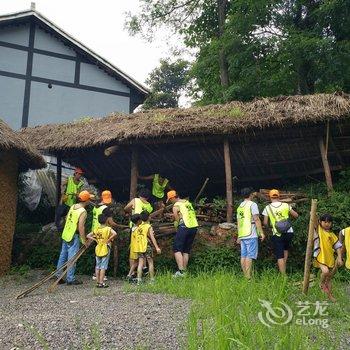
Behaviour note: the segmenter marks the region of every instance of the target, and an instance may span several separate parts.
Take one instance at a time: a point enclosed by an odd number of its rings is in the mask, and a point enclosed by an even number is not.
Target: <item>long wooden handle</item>
[[[16,299],[19,299],[26,296],[27,295],[38,288],[53,277],[56,274],[60,271],[62,270],[68,265],[69,261],[68,261],[59,268],[55,270],[28,289],[16,296]],[[73,258],[80,252],[80,250],[84,248],[82,246]]]
[[[317,200],[312,198],[311,203],[310,218],[309,223],[309,227],[307,244],[305,256],[304,273],[303,283],[302,290],[303,293],[306,294],[308,293],[309,284],[310,280],[310,273],[312,258],[314,233],[316,221]]]
[[[65,268],[62,272],[60,276],[54,281],[48,289],[48,292],[51,293],[56,290],[57,287],[59,283],[66,275],[68,271],[78,260],[84,253],[87,250],[88,246],[87,248],[84,244],[79,250],[68,262]]]

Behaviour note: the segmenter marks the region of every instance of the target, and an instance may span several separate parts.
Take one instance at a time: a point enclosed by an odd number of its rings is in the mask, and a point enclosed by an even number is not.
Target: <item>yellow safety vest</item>
[[[146,222],[142,222],[135,230],[134,232],[135,238],[133,249],[133,251],[138,253],[142,253],[146,252],[147,248],[148,242],[147,238],[149,230],[151,226],[150,224]]]
[[[344,229],[344,243],[346,250],[346,261],[345,265],[347,269],[350,269],[350,227],[348,227]]]
[[[237,209],[237,214],[238,234],[238,238],[246,237],[247,236],[251,235],[252,227],[252,218],[251,207],[253,203],[252,201],[244,201],[244,206],[240,205]]]
[[[68,179],[66,190],[65,192],[66,198],[64,201],[65,204],[70,207],[77,202],[76,198],[79,192],[81,192],[81,190],[83,186],[83,182],[81,180],[77,185],[74,181],[74,179],[71,175]]]
[[[81,207],[75,209],[74,206],[75,208],[74,204],[70,209],[67,215],[65,224],[64,229],[62,233],[62,239],[67,242],[71,241],[78,228],[78,224],[80,216],[83,212],[86,212],[85,208]]]
[[[288,204],[286,203],[282,203],[277,207],[272,206],[274,205],[268,205],[266,208],[270,222],[272,227],[273,235],[281,236],[281,232],[280,234],[275,227],[275,225],[276,221],[280,221],[289,219],[289,214],[290,208]],[[271,210],[272,211],[274,215],[271,214]]]
[[[111,228],[107,226],[103,227],[100,227],[94,231],[93,232],[94,237],[97,241],[97,244],[95,248],[95,253],[97,257],[103,257],[108,255],[108,247],[106,242],[110,236],[111,230]]]
[[[98,220],[99,215],[101,215],[104,209],[107,208],[107,205],[100,205],[102,206],[92,208],[94,209],[93,210],[92,216],[93,214],[92,221],[92,225],[91,230],[92,232],[98,228],[99,228],[100,224]]]
[[[180,212],[181,214],[182,220],[187,228],[193,228],[198,227],[198,224],[195,211],[192,205],[189,201],[183,201],[185,202],[179,201],[177,202],[173,205],[179,207]]]
[[[152,188],[152,194],[157,198],[162,199],[164,196],[164,190],[166,187],[169,181],[168,179],[164,179],[164,180],[163,184],[160,184],[159,181],[159,174],[155,174],[153,179]]]

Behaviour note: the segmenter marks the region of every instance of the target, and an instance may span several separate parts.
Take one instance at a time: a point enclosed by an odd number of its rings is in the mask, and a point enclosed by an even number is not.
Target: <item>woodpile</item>
[[[307,201],[309,200],[307,196],[303,193],[299,192],[281,191],[279,191],[280,195],[279,199],[281,202],[290,203],[298,203],[302,202]],[[260,189],[259,192],[256,192],[256,197],[266,202],[270,202],[269,193],[270,189]]]
[[[213,203],[206,203],[204,204],[197,204],[196,206],[196,210],[197,218],[201,221],[203,221],[209,223],[216,223],[225,222],[226,220],[226,208],[221,208],[216,205]]]

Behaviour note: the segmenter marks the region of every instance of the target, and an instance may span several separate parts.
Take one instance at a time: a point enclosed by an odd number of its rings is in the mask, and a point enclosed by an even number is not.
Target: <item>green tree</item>
[[[181,93],[185,88],[188,81],[189,62],[182,59],[178,59],[172,63],[170,59],[160,59],[160,66],[154,69],[150,74],[146,82],[151,88],[151,92],[149,96],[145,101],[143,105],[143,109],[160,108],[169,108],[178,107],[178,104]]]
[[[129,16],[129,27],[133,33],[151,34],[161,26],[169,27],[183,36],[185,45],[197,49],[196,58],[191,73],[196,82],[196,88],[192,90],[193,95],[198,98],[200,104],[217,103],[233,100],[248,100],[262,96],[273,96],[281,94],[307,94],[319,92],[350,91],[350,0],[183,0],[140,0],[141,10],[140,15]]]

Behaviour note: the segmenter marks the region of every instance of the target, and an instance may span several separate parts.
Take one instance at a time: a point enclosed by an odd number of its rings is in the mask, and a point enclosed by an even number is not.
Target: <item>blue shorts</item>
[[[245,258],[256,259],[257,259],[258,251],[258,238],[249,238],[245,239],[241,239],[241,257]]]
[[[110,252],[111,250],[109,246],[108,249],[108,254],[106,256],[102,257],[97,257],[96,255],[96,269],[102,270],[106,270],[108,269],[108,265],[110,256]]]

